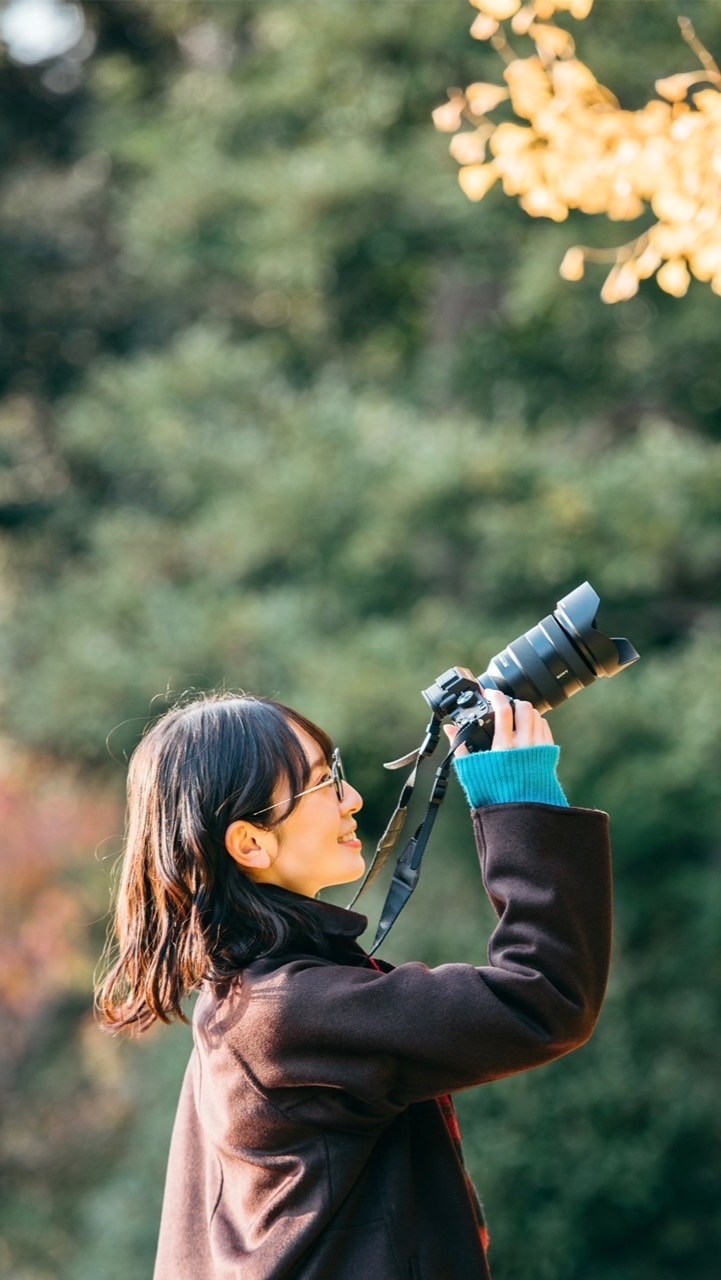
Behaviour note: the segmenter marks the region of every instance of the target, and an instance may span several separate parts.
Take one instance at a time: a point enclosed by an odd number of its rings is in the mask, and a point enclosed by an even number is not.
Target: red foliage
[[[0,757],[0,873],[4,887],[0,907],[0,997],[14,1020],[31,1021],[47,1001],[71,990],[86,989],[90,1000],[92,972],[97,959],[98,924],[108,909],[107,875],[100,866],[105,852],[119,851],[123,806],[118,791],[48,760],[18,756],[5,747]]]

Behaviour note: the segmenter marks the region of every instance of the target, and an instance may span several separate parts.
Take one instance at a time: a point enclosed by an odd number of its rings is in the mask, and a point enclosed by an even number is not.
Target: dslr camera
[[[472,753],[491,748],[494,728],[494,710],[483,694],[483,688],[499,689],[513,699],[528,701],[541,713],[552,710],[600,677],[612,677],[639,659],[638,653],[626,638],[607,636],[597,628],[596,620],[601,598],[586,581],[558,602],[555,611],[510,644],[492,659],[486,672],[477,677],[466,667],[453,667],[441,674],[422,694],[438,719],[449,718],[464,736],[465,744]]]

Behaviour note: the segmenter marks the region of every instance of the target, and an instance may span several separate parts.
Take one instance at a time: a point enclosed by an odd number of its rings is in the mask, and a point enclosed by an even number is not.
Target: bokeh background
[[[92,1019],[92,977],[106,930],[109,886],[121,845],[125,762],[146,721],[184,691],[221,685],[277,695],[320,720],[343,746],[353,779],[366,796],[363,831],[371,848],[394,799],[397,779],[380,767],[418,742],[427,714],[418,691],[451,663],[482,669],[489,658],[587,577],[601,594],[606,629],[632,638],[644,659],[616,681],[599,683],[553,716],[571,801],[612,811],[618,872],[615,962],[607,1006],[593,1042],[567,1060],[459,1099],[470,1163],[490,1217],[497,1280],[717,1280],[721,1255],[719,1067],[721,868],[721,299],[699,283],[679,302],[649,282],[635,299],[609,308],[597,298],[603,274],[570,286],[556,269],[571,242],[619,243],[619,229],[598,218],[553,225],[529,219],[498,192],[472,207],[457,187],[457,167],[429,117],[450,86],[499,77],[496,54],[467,35],[473,12],[465,0],[106,0],[96,3],[15,0],[0,6],[0,594],[0,831],[2,871],[0,1273],[9,1280],[126,1280],[151,1276],[170,1125],[190,1039],[186,1027],[164,1028],[128,1045],[100,1034]],[[383,952],[390,959],[483,961],[490,923],[463,803],[453,793],[439,822],[418,894]],[[602,0],[576,33],[581,57],[633,109],[652,96],[654,78],[695,65],[678,35],[676,0]],[[721,9],[716,0],[683,0],[704,42],[721,54]]]

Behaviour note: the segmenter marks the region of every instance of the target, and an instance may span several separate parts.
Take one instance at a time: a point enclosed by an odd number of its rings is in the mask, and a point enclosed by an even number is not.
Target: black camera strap
[[[452,748],[443,759],[436,772],[427,810],[422,822],[398,858],[389,890],[384,904],[375,938],[368,954],[372,956],[383,942],[416,888],[420,875],[422,860],[440,808],[447,791],[449,773],[454,754],[472,734],[475,726],[472,722],[456,736]],[[421,757],[420,752],[412,773],[401,794],[401,801],[409,785],[412,793]],[[392,827],[401,805],[399,800],[399,805],[380,844],[379,850]],[[407,811],[407,803],[400,826],[401,830]],[[374,868],[372,863],[366,880]],[[396,844],[400,830],[394,840]],[[390,854],[386,852],[385,861]]]
[[[414,791],[421,762],[435,751],[440,737],[441,720],[434,715],[427,726],[424,740],[419,748],[398,759],[386,763],[384,767],[391,770],[400,769],[412,763],[413,768],[401,791],[398,802],[385,830],[378,843],[372,861],[361,884],[347,908],[352,909],[357,900],[372,884],[383,869],[397,845],[406,823],[409,805]]]

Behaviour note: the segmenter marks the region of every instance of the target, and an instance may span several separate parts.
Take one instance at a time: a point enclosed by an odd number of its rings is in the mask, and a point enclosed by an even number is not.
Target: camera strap
[[[361,884],[347,908],[352,909],[357,900],[370,886],[380,873],[398,844],[408,815],[408,809],[415,787],[420,763],[435,751],[440,737],[441,721],[435,714],[427,726],[424,740],[419,748],[398,759],[384,764],[385,769],[396,770],[413,763],[413,768],[401,791],[396,807],[377,846],[372,861]]]
[[[471,722],[457,735],[451,748],[437,769],[426,813],[422,822],[398,858],[389,890],[384,904],[375,938],[368,954],[372,957],[383,942],[416,888],[420,875],[422,860],[440,808],[447,791],[449,773],[454,754],[472,734],[475,726]],[[394,821],[401,810],[401,805],[409,786],[411,795],[415,784],[418,766],[422,757],[420,752],[411,775],[402,791],[398,806],[380,843],[366,880],[370,877],[379,852],[390,833],[394,835],[393,842],[383,858],[384,863],[397,842],[407,813],[408,796],[397,833],[394,829]]]

